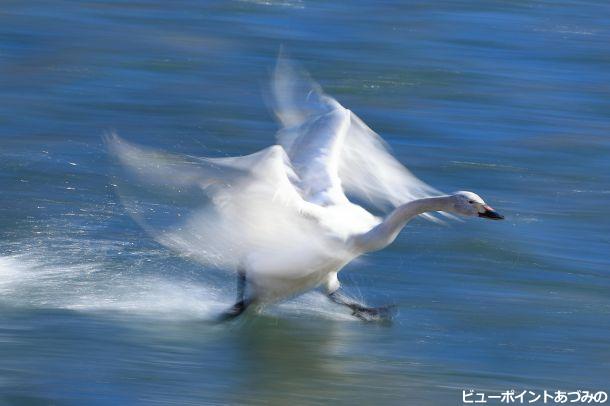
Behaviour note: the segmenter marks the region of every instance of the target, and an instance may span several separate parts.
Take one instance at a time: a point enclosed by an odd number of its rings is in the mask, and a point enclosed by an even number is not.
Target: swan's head
[[[485,203],[481,197],[474,193],[466,191],[459,191],[452,196],[453,204],[453,212],[466,216],[476,216],[488,219],[497,220],[501,220],[505,218],[497,212],[490,206]]]

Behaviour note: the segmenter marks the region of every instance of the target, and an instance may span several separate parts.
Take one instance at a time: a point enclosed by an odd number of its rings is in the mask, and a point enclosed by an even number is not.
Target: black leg
[[[246,281],[246,277],[245,270],[244,270],[240,268],[237,272],[237,301],[243,301],[245,295]]]
[[[394,306],[387,306],[375,308],[365,306],[343,295],[337,291],[329,293],[328,297],[335,303],[349,307],[352,311],[352,315],[364,321],[373,321],[388,320],[392,317],[391,311]]]
[[[237,317],[243,313],[247,308],[252,301],[245,299],[246,277],[245,271],[243,269],[239,269],[237,273],[238,273],[237,284],[237,301],[230,309],[223,313],[220,317],[220,321],[225,321],[233,319]]]
[[[228,310],[221,314],[218,321],[226,321],[231,320],[237,317],[243,313],[247,309],[249,302],[245,300],[241,300],[236,303]]]

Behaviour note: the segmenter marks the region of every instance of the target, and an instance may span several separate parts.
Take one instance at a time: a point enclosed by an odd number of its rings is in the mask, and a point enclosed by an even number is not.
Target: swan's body
[[[151,221],[146,214],[164,212],[159,207],[148,209],[137,208],[142,200],[123,191],[120,195],[136,220],[160,242],[205,264],[238,271],[243,281],[247,279],[249,286],[248,299],[237,304],[234,313],[239,314],[251,302],[261,306],[321,286],[331,295],[339,289],[338,272],[353,259],[364,253],[381,249],[391,243],[408,221],[419,215],[429,216],[428,211],[501,218],[479,197],[469,191],[446,196],[420,181],[389,154],[382,140],[353,113],[322,92],[319,86],[285,60],[280,60],[275,73],[272,90],[275,110],[282,127],[278,134],[278,144],[248,156],[227,158],[193,158],[172,156],[131,145],[114,136],[108,138],[111,149],[124,165],[141,180],[179,195],[194,189],[207,195],[207,204],[190,210],[169,221]],[[349,199],[348,194],[389,213],[382,219]],[[340,301],[353,308],[366,309],[355,303]]]

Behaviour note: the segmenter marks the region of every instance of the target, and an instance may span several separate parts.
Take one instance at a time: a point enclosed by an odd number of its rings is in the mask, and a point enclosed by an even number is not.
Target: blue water
[[[603,1],[484,1],[328,2],[285,0],[220,2],[142,0],[125,2],[109,1],[3,1],[0,11],[0,403],[9,405],[224,404],[350,404],[461,405],[463,388],[491,393],[507,390],[610,390],[610,5]],[[158,245],[126,215],[112,189],[111,164],[100,136],[112,129],[128,140],[179,153],[220,156],[251,153],[272,143],[276,126],[265,103],[264,90],[281,44],[333,95],[387,139],[396,156],[426,182],[444,191],[474,190],[506,216],[504,223],[471,219],[444,227],[421,220],[411,223],[391,247],[350,264],[341,276],[348,293],[374,305],[395,303],[399,311],[391,325],[362,323],[314,292],[230,324],[214,325],[208,321],[233,301],[234,280],[181,258]]]

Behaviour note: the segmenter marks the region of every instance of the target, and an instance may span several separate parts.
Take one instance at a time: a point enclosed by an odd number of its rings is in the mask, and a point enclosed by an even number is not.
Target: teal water
[[[369,404],[436,405],[461,404],[463,388],[492,393],[507,390],[610,390],[610,137],[610,6],[604,1],[489,1],[323,2],[287,0],[221,2],[140,0],[136,1],[3,1],[0,11],[0,403],[9,405],[224,404]],[[506,216],[505,222],[469,220],[444,227],[420,220],[413,222],[390,248],[353,262],[341,276],[347,291],[373,305],[395,303],[399,309],[392,325],[364,324],[314,292],[234,323],[215,325],[208,321],[233,301],[234,280],[183,259],[156,244],[125,213],[111,187],[111,166],[100,135],[112,128],[128,140],[180,153],[217,156],[247,154],[271,144],[276,126],[266,105],[263,91],[281,44],[336,98],[359,115],[388,141],[396,156],[426,182],[444,191],[474,190]]]

